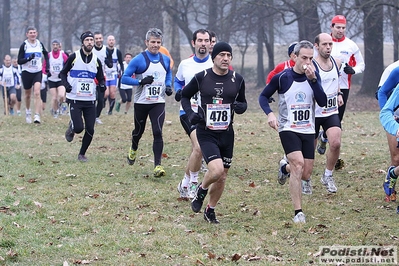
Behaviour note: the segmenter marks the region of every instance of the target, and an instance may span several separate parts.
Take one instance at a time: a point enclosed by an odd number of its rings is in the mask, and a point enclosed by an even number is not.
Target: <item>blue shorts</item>
[[[118,77],[117,79],[117,74],[114,74],[114,79],[108,79],[108,75],[106,80],[106,84],[107,88],[109,86],[115,86],[117,85]]]

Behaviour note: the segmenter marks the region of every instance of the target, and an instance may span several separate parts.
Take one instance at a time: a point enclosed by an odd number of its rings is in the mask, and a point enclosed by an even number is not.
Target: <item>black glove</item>
[[[97,90],[103,93],[104,92],[106,91],[106,86],[103,84],[99,85],[97,85],[96,90]]]
[[[346,66],[344,68],[344,72],[347,74],[355,74],[355,70],[350,66],[346,63],[345,64]]]
[[[28,57],[28,61],[30,61],[34,59],[35,57],[35,53],[33,53]]]
[[[167,96],[171,96],[173,92],[170,86],[166,86],[165,92]]]
[[[240,114],[244,113],[246,111],[247,107],[247,103],[245,102],[241,102],[235,101],[233,104],[233,108],[235,112],[235,113]]]
[[[147,76],[145,77],[139,81],[139,84],[143,86],[143,85],[150,84],[154,81],[154,77],[152,76]]]
[[[269,97],[271,98],[268,98],[268,103],[276,102],[275,101],[275,99],[273,97]]]
[[[47,78],[51,77],[52,76],[49,70],[46,70]]]
[[[72,91],[72,87],[69,83],[68,81],[67,84],[65,86],[66,92],[69,93]]]
[[[182,97],[182,90],[183,89],[179,90],[175,93],[175,100],[178,102],[180,102]]]
[[[199,113],[193,112],[189,115],[189,120],[192,125],[195,125],[198,124],[201,120],[202,122],[203,118]]]

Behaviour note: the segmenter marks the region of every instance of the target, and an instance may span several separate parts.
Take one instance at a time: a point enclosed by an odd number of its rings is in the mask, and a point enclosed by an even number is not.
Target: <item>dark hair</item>
[[[217,38],[216,33],[213,31],[209,31],[210,36],[211,40],[213,37]]]
[[[126,52],[124,56],[130,55],[132,58],[133,56],[131,53],[127,52],[127,54]]]
[[[200,29],[196,30],[193,34],[193,35],[192,39],[194,43],[196,42],[197,38],[197,34],[199,33],[204,34],[208,33],[209,39],[210,41],[210,34],[208,30],[204,29]]]

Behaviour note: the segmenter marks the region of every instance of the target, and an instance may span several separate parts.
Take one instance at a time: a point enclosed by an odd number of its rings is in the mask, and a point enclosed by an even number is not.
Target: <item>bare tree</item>
[[[10,46],[11,48],[10,41],[10,17],[11,9],[10,0],[4,0],[3,2],[1,20],[2,18],[1,32],[0,30],[1,55],[10,54]]]
[[[381,19],[383,16],[383,5],[381,5],[380,1],[369,1],[365,3],[358,0],[356,2],[364,15],[364,28],[365,62],[366,66],[363,77],[362,87],[360,91],[362,94],[366,94],[371,96],[375,94],[375,89],[377,88],[379,79],[382,73],[384,67],[383,60],[383,22]]]

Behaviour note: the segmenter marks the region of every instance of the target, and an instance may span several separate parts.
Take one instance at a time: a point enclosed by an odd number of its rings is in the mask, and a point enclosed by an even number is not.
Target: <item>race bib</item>
[[[115,75],[113,71],[111,72],[106,72],[106,80],[109,81],[114,80],[115,79]]]
[[[198,92],[190,99],[191,105],[191,107],[194,112],[198,112],[198,100],[199,94]]]
[[[61,64],[52,64],[51,68],[53,73],[58,73],[60,72],[62,68]]]
[[[327,96],[327,105],[323,107],[322,108],[322,114],[326,115],[332,113],[336,112],[338,108],[337,99],[337,93],[332,94],[328,95]]]
[[[90,79],[78,79],[77,84],[77,96],[80,97],[89,97],[93,96],[94,92],[95,86],[94,80]]]
[[[3,82],[4,82],[6,87],[10,87],[12,84],[12,77],[3,77]]]
[[[311,120],[310,122],[311,114],[311,104],[295,104],[290,106],[290,119],[291,123],[290,127],[293,128],[298,128],[302,129],[311,128]]]
[[[229,127],[231,120],[231,108],[230,104],[207,104],[207,108],[206,113],[207,114],[206,121],[206,127],[212,130],[225,130]]]
[[[162,85],[150,84],[149,84],[144,87],[144,88],[146,95],[146,100],[149,101],[154,101],[154,102],[158,101],[159,97],[162,87]]]

